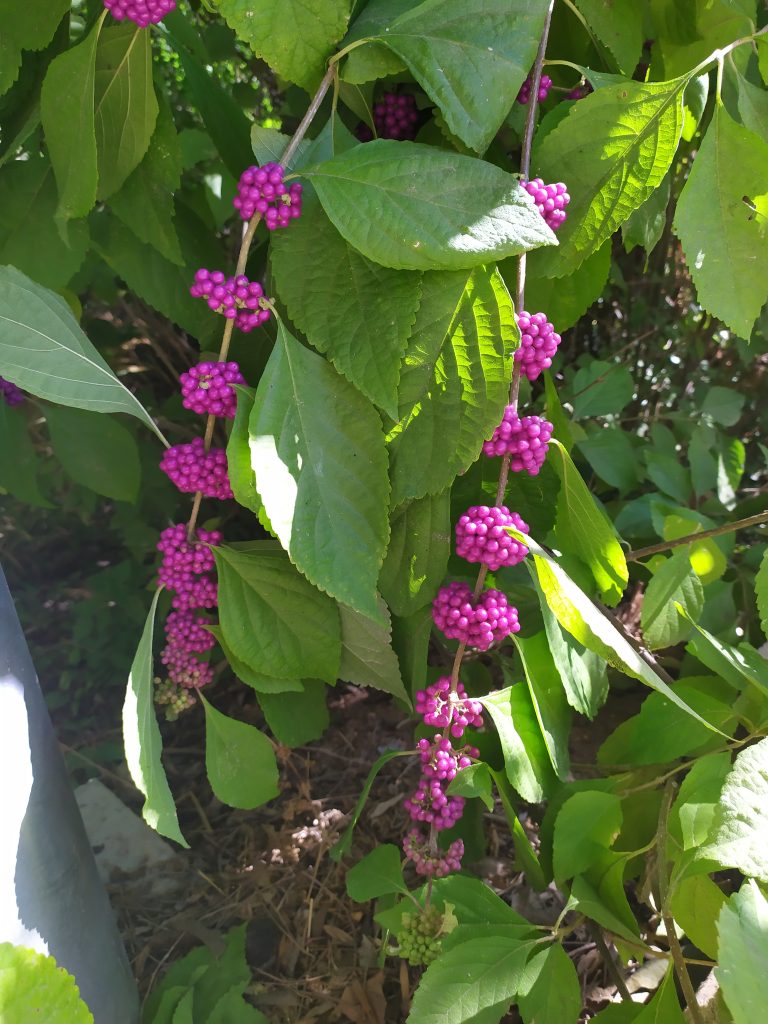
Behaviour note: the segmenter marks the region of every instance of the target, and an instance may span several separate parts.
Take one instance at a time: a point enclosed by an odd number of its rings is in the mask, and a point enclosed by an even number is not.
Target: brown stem
[[[630,551],[626,556],[628,561],[638,561],[646,557],[682,546],[706,538],[722,535],[753,526],[768,522],[768,511],[710,529],[693,533],[677,539]]]
[[[617,965],[612,952],[608,946],[603,935],[601,927],[595,922],[590,920],[587,924],[587,929],[592,937],[606,967],[623,1000],[631,1003],[631,995],[628,989],[624,978]]]
[[[327,92],[337,74],[337,64],[331,64],[325,74],[303,117],[280,159],[280,163],[285,167],[290,163],[318,111]],[[248,223],[242,238],[236,266],[236,277],[244,273],[255,234],[261,219],[261,214],[255,214]],[[192,508],[187,528],[187,535],[189,542],[193,540],[202,500],[202,492],[195,492]],[[219,362],[225,361],[229,351],[234,325],[232,319],[226,319],[218,357]],[[210,450],[216,420],[216,416],[208,415],[204,437],[204,449],[206,453]]]

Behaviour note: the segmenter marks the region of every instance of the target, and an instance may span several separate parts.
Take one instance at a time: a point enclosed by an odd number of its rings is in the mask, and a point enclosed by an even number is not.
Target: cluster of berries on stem
[[[158,24],[166,15],[174,10],[177,5],[176,0],[104,0],[104,6],[117,21],[128,20],[132,21],[141,28],[146,27],[151,24]]]
[[[9,406],[14,406],[23,402],[25,398],[24,393],[13,383],[0,376],[0,395]]]
[[[257,166],[249,166],[241,175],[233,204],[244,221],[249,221],[256,213],[260,215],[269,230],[287,227],[291,220],[298,218],[301,214],[302,185],[296,182],[286,186],[284,182],[285,168],[278,163],[267,163],[261,167]]]
[[[234,325],[244,333],[248,333],[269,319],[270,313],[262,287],[258,282],[252,282],[244,275],[227,277],[222,271],[212,271],[201,267],[195,274],[194,282],[190,289],[190,294],[194,297],[205,298],[210,309],[234,321]]]
[[[420,114],[414,96],[409,93],[385,93],[382,100],[373,105],[373,120],[377,136],[382,139],[403,140],[414,140],[417,134],[420,118]],[[375,136],[368,125],[361,123],[357,130],[357,137],[363,142],[371,141]]]
[[[551,230],[556,231],[562,226],[567,216],[565,209],[571,200],[564,183],[545,184],[541,178],[535,178],[522,183],[523,187],[533,199],[539,212]]]
[[[486,441],[483,446],[483,453],[489,456],[509,456],[510,468],[516,472],[524,471],[533,476],[538,474],[545,460],[553,429],[552,423],[543,418],[535,415],[523,417],[519,416],[514,405],[510,404],[505,409],[502,421],[495,430],[490,440]]]
[[[518,103],[522,105],[526,105],[530,102],[533,82],[533,76],[531,72],[523,83],[516,98]],[[542,102],[546,100],[552,85],[552,80],[547,74],[542,74],[540,80],[538,92],[538,101]]]

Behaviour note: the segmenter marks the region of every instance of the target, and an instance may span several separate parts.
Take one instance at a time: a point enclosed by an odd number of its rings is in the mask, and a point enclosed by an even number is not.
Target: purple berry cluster
[[[218,362],[204,361],[180,375],[180,384],[184,408],[199,414],[233,419],[235,415],[237,399],[233,384],[244,385],[246,382],[236,362]]]
[[[566,99],[571,100],[579,100],[584,98],[594,90],[592,86],[589,82],[585,82],[577,86],[566,94]]]
[[[191,442],[173,446],[166,450],[160,463],[160,468],[181,492],[193,494],[199,491],[203,496],[223,500],[230,500],[233,496],[229,480],[226,451],[222,448],[213,448],[206,452],[203,438],[197,437]]]
[[[104,6],[117,21],[130,20],[142,28],[159,23],[165,16],[176,8],[176,0],[104,0]]]
[[[199,658],[215,645],[215,639],[206,627],[211,624],[211,618],[198,614],[200,609],[216,607],[217,587],[214,574],[215,564],[211,548],[221,543],[222,535],[217,531],[197,530],[193,541],[187,540],[187,527],[183,524],[175,524],[162,531],[157,547],[163,556],[158,573],[158,582],[173,593],[172,610],[165,622],[166,644],[160,657],[167,672],[167,679],[159,683],[155,695],[158,703],[165,704],[174,717],[195,701],[183,692],[198,689],[211,682],[214,673],[210,664]]]
[[[534,200],[537,208],[551,230],[556,231],[564,222],[567,216],[565,209],[571,199],[563,182],[545,185],[542,179],[537,178],[522,183],[523,187]]]
[[[483,452],[489,456],[510,456],[510,469],[517,472],[524,471],[533,476],[537,475],[545,460],[553,429],[552,424],[545,419],[535,415],[520,417],[514,405],[508,405],[505,410],[501,424],[495,429],[491,439],[484,443]]]
[[[414,96],[408,93],[385,93],[381,101],[373,105],[373,120],[377,136],[382,139],[403,140],[414,140],[417,134],[420,115]],[[358,138],[364,142],[372,140],[374,136],[368,125],[361,123],[357,131]]]
[[[511,633],[517,633],[520,628],[516,609],[509,605],[505,594],[492,588],[484,590],[474,600],[471,588],[465,583],[453,581],[440,589],[432,605],[433,621],[446,637],[482,651],[488,650],[493,644],[499,642]]]
[[[541,372],[551,366],[553,358],[561,341],[560,335],[555,332],[554,327],[547,319],[544,313],[530,314],[522,310],[516,317],[521,336],[520,345],[514,354],[515,361],[521,364],[521,370],[530,381],[537,379]]]
[[[0,395],[9,406],[14,406],[19,404],[24,401],[25,395],[16,385],[0,376]]]
[[[190,288],[190,294],[194,297],[205,298],[210,309],[221,314],[226,318],[234,320],[235,326],[246,334],[269,319],[270,313],[264,301],[264,293],[260,284],[250,281],[244,274],[228,278],[222,271],[212,271],[202,268],[195,272],[194,284]]]
[[[259,213],[269,230],[286,227],[292,219],[298,218],[301,214],[302,185],[298,183],[294,183],[287,187],[284,183],[285,168],[276,163],[268,163],[260,167],[251,165],[241,175],[233,203],[243,220],[249,221],[255,214]]]
[[[531,99],[532,81],[532,76],[530,73],[523,83],[516,98],[518,103],[522,105],[528,105]],[[540,81],[538,92],[538,101],[542,102],[546,100],[552,85],[552,80],[548,75],[542,74]]]
[[[516,512],[510,512],[506,506],[483,506],[471,506],[459,519],[455,528],[456,554],[469,562],[487,565],[492,572],[504,566],[514,566],[526,557],[528,550],[527,546],[510,535],[508,531],[509,526],[523,533],[529,533],[529,527]]]
[[[450,677],[442,677],[434,684],[416,694],[416,710],[424,719],[425,724],[442,728],[445,732],[435,734],[432,739],[423,738],[417,743],[421,773],[417,788],[404,802],[404,806],[415,825],[404,838],[403,847],[407,859],[412,861],[418,874],[428,877],[441,877],[460,869],[464,848],[461,840],[456,840],[444,851],[439,850],[434,839],[435,833],[454,826],[462,816],[465,803],[464,797],[448,795],[448,787],[460,769],[468,767],[479,755],[477,748],[467,745],[455,748],[451,738],[460,739],[467,727],[482,728],[482,708],[479,702],[468,697],[460,681],[453,689]],[[419,826],[429,826],[429,834],[425,833]]]

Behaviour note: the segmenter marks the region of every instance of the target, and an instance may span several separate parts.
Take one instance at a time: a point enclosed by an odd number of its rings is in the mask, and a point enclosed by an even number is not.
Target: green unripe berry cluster
[[[399,934],[399,944],[398,955],[409,962],[412,966],[429,965],[440,953],[442,944],[439,936],[443,923],[443,913],[433,905],[417,913],[404,913],[402,917],[402,928]]]

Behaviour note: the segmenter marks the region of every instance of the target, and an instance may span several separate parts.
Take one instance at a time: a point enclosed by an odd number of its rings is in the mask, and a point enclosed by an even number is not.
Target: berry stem
[[[520,175],[522,181],[528,181],[532,146],[538,108],[538,95],[554,4],[554,0],[550,0],[547,11],[532,73],[531,88],[531,97],[528,105],[521,152]],[[525,274],[526,270],[526,254],[522,253],[518,258],[515,301],[516,312],[521,311],[524,307]],[[503,503],[510,470],[510,458],[508,454],[503,457],[500,469],[495,503],[498,507]],[[461,643],[457,650],[451,673],[451,690],[454,695],[457,691],[460,669],[467,645]],[[515,360],[510,385],[509,401],[516,409],[519,395],[521,364]],[[482,590],[488,571],[488,565],[482,564],[478,574],[473,593],[473,599],[476,600]]]
[[[330,86],[337,76],[337,64],[331,64],[325,74],[303,117],[280,159],[280,163],[285,166],[290,163],[321,105]],[[235,277],[244,274],[254,237],[261,219],[261,213],[256,213],[249,221],[243,234],[236,266]],[[194,536],[202,500],[202,492],[195,492],[187,530],[188,539],[191,543]],[[218,362],[226,361],[234,327],[234,320],[226,319],[222,339],[218,355]],[[210,450],[216,419],[216,415],[208,415],[204,437],[204,449],[206,453]]]

